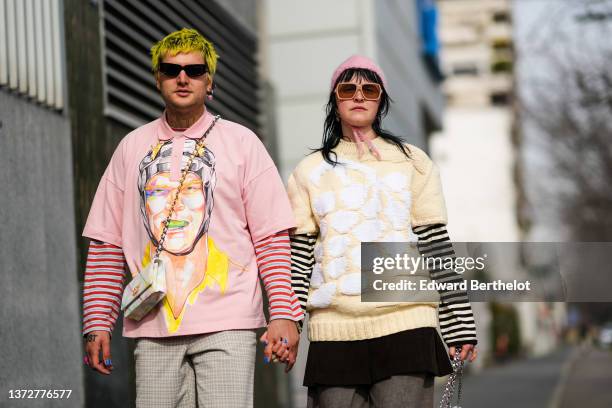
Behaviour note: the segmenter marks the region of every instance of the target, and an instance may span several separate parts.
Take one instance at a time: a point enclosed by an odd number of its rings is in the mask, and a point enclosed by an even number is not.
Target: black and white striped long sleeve
[[[441,334],[447,346],[455,346],[465,344],[477,344],[476,327],[470,303],[466,292],[461,290],[456,291],[442,290],[440,294],[440,302],[438,312]],[[431,257],[447,259],[455,256],[445,224],[431,224],[413,228],[418,237],[418,246],[420,254],[425,257]],[[440,282],[461,282],[464,278],[453,269],[430,269],[430,275],[433,280]]]
[[[298,234],[290,236],[291,252],[291,280],[292,288],[298,299],[303,312],[306,314],[306,306],[312,271],[315,263],[314,256],[314,248],[317,236],[313,234]],[[301,331],[303,324],[303,320],[298,321],[299,331]]]

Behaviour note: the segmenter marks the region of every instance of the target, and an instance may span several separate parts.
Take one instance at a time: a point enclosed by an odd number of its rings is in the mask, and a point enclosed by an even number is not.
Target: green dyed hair
[[[209,41],[196,30],[188,28],[184,28],[169,34],[151,47],[152,69],[154,73],[158,73],[159,65],[164,57],[168,55],[174,56],[179,53],[200,52],[202,55],[211,76],[215,74],[218,56],[213,44]]]

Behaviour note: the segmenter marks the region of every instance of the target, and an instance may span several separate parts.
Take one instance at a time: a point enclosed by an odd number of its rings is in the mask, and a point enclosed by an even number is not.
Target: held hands
[[[111,374],[113,368],[112,364],[110,346],[110,333],[106,331],[92,331],[85,336],[85,352],[84,363],[86,365],[102,374],[109,375]],[[100,358],[100,352],[102,352],[102,358]]]
[[[475,345],[469,344],[465,344],[458,347],[461,351],[460,355],[461,361],[465,361],[466,359],[470,362],[473,362],[477,358],[478,352]],[[453,359],[456,349],[454,345],[449,348],[449,355],[451,359]]]
[[[295,321],[284,319],[277,319],[271,321],[268,326],[267,331],[261,336],[260,341],[265,345],[264,354],[264,361],[267,363],[276,359],[286,364],[285,372],[289,372],[295,363],[297,357],[299,341],[299,337]]]

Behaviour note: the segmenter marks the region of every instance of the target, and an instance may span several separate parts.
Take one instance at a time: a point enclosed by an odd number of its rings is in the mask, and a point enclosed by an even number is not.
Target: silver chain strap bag
[[[460,358],[461,352],[461,348],[456,348],[454,357],[451,363],[454,372],[450,374],[444,390],[440,404],[440,408],[451,408],[451,401],[456,387],[457,391],[457,397],[456,404],[452,408],[461,408],[460,403],[462,388],[462,378],[464,363]]]

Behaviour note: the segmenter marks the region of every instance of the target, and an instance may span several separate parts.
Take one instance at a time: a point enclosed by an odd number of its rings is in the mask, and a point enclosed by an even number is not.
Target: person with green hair
[[[285,363],[287,372],[295,363],[299,338],[297,324],[304,316],[291,285],[289,229],[295,226],[291,206],[278,171],[260,140],[246,127],[214,116],[207,110],[205,102],[213,97],[213,79],[216,72],[218,56],[213,44],[195,30],[185,28],[168,35],[151,47],[152,69],[156,85],[165,104],[165,110],[159,118],[132,131],[119,144],[99,184],[83,233],[91,241],[85,272],[83,296],[83,334],[86,339],[84,364],[107,376],[113,369],[110,348],[110,338],[122,303],[124,268],[134,277],[154,261],[163,270],[166,289],[164,298],[139,320],[124,315],[123,336],[135,339],[136,407],[252,407],[256,336],[255,330],[266,325],[259,279],[263,281],[269,304],[270,322],[262,339],[265,343],[265,362],[270,362],[273,356]]]

